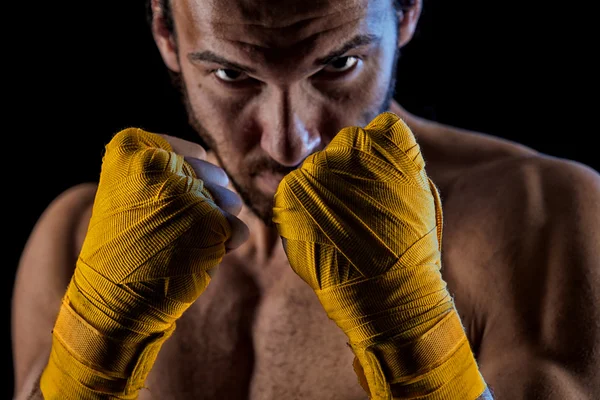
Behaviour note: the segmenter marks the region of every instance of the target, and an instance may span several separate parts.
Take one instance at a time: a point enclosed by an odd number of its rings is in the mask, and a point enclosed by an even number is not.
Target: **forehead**
[[[363,30],[375,34],[378,27],[392,12],[392,0],[179,0],[174,2],[174,16],[178,29],[178,33],[185,35],[189,41],[221,41],[272,49],[289,47],[309,40],[317,36],[342,36],[353,31]]]

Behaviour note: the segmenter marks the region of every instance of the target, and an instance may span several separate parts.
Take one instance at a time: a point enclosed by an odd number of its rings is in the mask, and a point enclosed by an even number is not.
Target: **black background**
[[[7,242],[4,318],[9,321],[14,272],[25,241],[40,213],[55,196],[73,184],[97,179],[104,145],[115,132],[129,125],[177,135],[185,130],[185,118],[176,94],[171,87],[146,23],[143,0],[108,2],[47,2],[5,14],[5,21],[14,19],[4,42],[4,161],[3,207],[6,212],[3,226]],[[546,153],[579,161],[598,169],[599,163],[593,143],[597,130],[590,117],[595,115],[595,93],[592,89],[593,76],[587,66],[594,50],[583,30],[585,10],[566,9],[546,3],[429,0],[425,6],[416,36],[404,51],[398,67],[398,99],[409,111],[445,123],[492,134],[519,142]],[[4,341],[3,371],[12,371],[10,340]],[[12,373],[5,378],[8,399],[12,392]]]

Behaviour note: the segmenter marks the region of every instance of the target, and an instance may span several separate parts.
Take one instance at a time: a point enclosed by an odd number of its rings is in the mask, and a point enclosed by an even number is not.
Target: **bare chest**
[[[275,399],[366,400],[367,396],[359,384],[352,365],[354,355],[346,343],[346,336],[326,315],[313,290],[294,273],[281,250],[268,265],[258,265],[250,268],[238,259],[225,259],[208,288],[178,322],[175,333],[165,344],[148,379],[148,387],[140,399],[229,399],[268,400]],[[482,307],[479,294],[483,283],[493,281],[498,288],[504,282],[501,276],[493,273],[503,269],[490,262],[502,257],[487,257],[489,247],[482,233],[490,229],[489,217],[477,219],[477,224],[471,224],[463,202],[447,202],[443,249],[442,274],[459,310],[470,341],[475,351],[479,350],[483,320],[488,311]]]
[[[364,400],[368,397],[359,385],[352,367],[353,354],[346,344],[346,336],[325,314],[312,289],[297,276],[287,264],[268,266],[274,284],[265,290],[260,290],[249,276],[244,276],[239,266],[224,263],[206,291],[179,320],[174,334],[164,345],[147,381],[147,387],[139,399],[237,399],[260,400],[283,399]]]
[[[360,386],[352,367],[354,355],[346,343],[347,339],[344,333],[327,316],[312,289],[294,273],[289,266],[285,264],[286,272],[282,273],[278,284],[266,293],[261,305],[257,310],[253,331],[253,342],[255,350],[255,368],[250,393],[252,399],[302,399],[363,400],[368,397]]]
[[[293,272],[287,261],[281,260],[265,267],[262,278],[270,283],[263,285],[257,281],[257,276],[245,273],[243,266],[224,262],[206,291],[179,320],[174,334],[164,345],[147,381],[148,386],[139,399],[193,399],[266,400],[279,399],[366,400],[367,396],[359,384],[352,366],[354,356],[346,342],[346,336],[327,316],[312,289]],[[489,280],[482,269],[470,262],[469,250],[479,246],[465,246],[451,226],[447,231],[442,273],[454,297],[469,338],[476,352],[479,347],[480,329],[474,321],[480,321],[485,310],[472,306],[479,303],[473,294],[481,283]]]

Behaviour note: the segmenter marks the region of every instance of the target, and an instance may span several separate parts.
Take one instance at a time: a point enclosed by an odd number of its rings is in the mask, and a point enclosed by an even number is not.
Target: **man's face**
[[[190,122],[215,153],[245,203],[267,224],[271,224],[273,196],[280,181],[288,173],[299,166],[308,155],[325,147],[340,129],[353,125],[363,126],[381,112],[388,109],[394,89],[397,54],[397,18],[390,0],[309,1],[301,0],[183,0],[173,2],[173,16],[176,29],[180,78]]]

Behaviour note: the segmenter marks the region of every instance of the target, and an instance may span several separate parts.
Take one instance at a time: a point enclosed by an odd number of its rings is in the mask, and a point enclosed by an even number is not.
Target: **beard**
[[[244,165],[244,176],[236,174],[221,157],[213,137],[196,116],[190,101],[186,86],[182,81],[181,75],[170,72],[171,80],[180,95],[187,114],[188,123],[201,140],[201,145],[209,150],[213,151],[221,166],[229,176],[231,183],[247,207],[267,226],[274,227],[273,219],[273,195],[268,195],[257,189],[252,184],[257,176],[261,174],[279,175],[285,176],[299,167],[286,167],[269,158],[262,157],[253,159],[247,159]],[[370,108],[357,118],[364,121],[370,121],[382,112],[388,111],[396,91],[396,73],[400,50],[396,49],[393,61],[392,72],[387,90],[380,103]],[[349,122],[346,126],[353,125]]]

